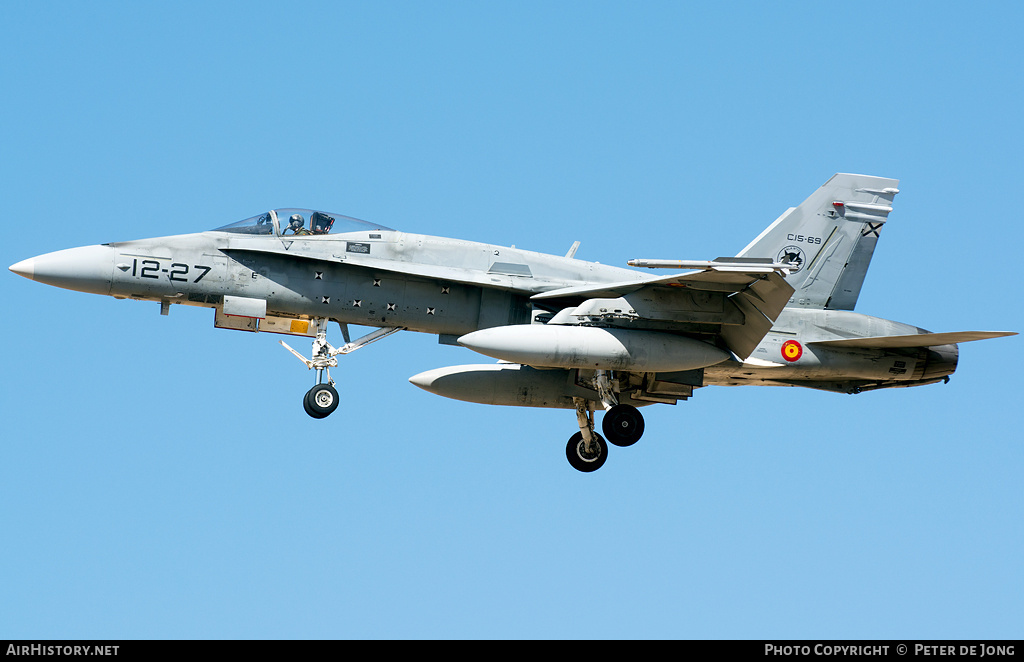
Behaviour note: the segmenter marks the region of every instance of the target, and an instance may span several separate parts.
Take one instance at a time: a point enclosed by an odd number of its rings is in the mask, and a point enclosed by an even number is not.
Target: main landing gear
[[[620,404],[614,391],[613,384],[606,371],[597,370],[593,382],[596,389],[606,410],[602,424],[602,430],[608,442],[621,447],[631,446],[640,439],[644,431],[644,419],[638,409],[628,404]],[[592,472],[600,468],[607,459],[608,445],[603,437],[595,432],[594,427],[593,401],[577,397],[573,398],[580,430],[569,439],[566,450],[567,459],[572,467],[582,472]]]
[[[336,355],[347,354],[398,331],[404,327],[382,327],[354,341],[350,341],[346,325],[340,324],[346,344],[339,348],[335,348],[326,341],[327,318],[316,318],[317,334],[312,343],[312,354],[310,360],[304,357],[281,340],[282,345],[306,365],[308,369],[316,369],[316,383],[303,397],[303,408],[309,416],[318,419],[328,416],[339,406],[339,395],[330,376],[329,368],[338,366]]]
[[[631,405],[617,404],[605,413],[602,423],[602,429],[605,435],[612,444],[622,447],[628,447],[638,442],[644,431],[644,420],[639,410]]]

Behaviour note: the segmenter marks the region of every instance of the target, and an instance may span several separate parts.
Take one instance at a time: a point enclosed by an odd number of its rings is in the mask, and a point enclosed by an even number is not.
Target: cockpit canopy
[[[239,234],[285,236],[320,236],[328,234],[339,234],[363,231],[391,231],[391,228],[338,214],[295,208],[280,208],[237,222],[217,228],[216,231],[229,232]]]

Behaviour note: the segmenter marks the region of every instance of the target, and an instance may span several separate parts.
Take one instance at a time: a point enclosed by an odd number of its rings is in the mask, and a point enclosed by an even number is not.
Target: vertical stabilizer
[[[839,173],[835,175],[796,208],[790,208],[743,250],[737,257],[769,258],[777,262],[789,262],[799,267],[786,278],[795,291],[789,306],[853,311],[881,230],[892,207],[893,200],[898,191],[898,180],[871,176]]]

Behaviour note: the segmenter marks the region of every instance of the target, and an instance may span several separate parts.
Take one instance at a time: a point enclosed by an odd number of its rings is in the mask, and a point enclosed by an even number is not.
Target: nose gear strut
[[[335,348],[326,340],[328,318],[316,318],[317,333],[312,343],[311,357],[307,359],[283,341],[279,343],[306,365],[308,369],[316,370],[316,384],[304,396],[303,405],[306,412],[313,418],[324,418],[337,408],[339,401],[338,393],[334,387],[335,383],[330,376],[330,368],[338,366],[337,355],[350,353],[365,346],[403,329],[405,327],[380,327],[354,341],[349,341],[347,326],[339,323],[346,342],[341,348]]]

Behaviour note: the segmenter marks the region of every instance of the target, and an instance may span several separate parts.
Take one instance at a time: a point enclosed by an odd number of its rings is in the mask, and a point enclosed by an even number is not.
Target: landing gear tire
[[[566,450],[567,458],[571,466],[581,472],[592,472],[600,468],[607,461],[608,447],[605,441],[600,435],[593,433],[594,441],[597,447],[595,453],[587,453],[586,444],[583,438],[582,432],[577,432],[569,440]]]
[[[319,418],[313,411],[310,407],[308,401],[308,391],[303,397],[303,409],[310,417],[315,418]]]
[[[304,408],[307,414],[314,418],[324,418],[333,412],[337,407],[339,403],[339,397],[337,391],[329,384],[318,384],[308,391],[304,398],[303,403]]]
[[[636,443],[642,436],[645,426],[643,416],[636,407],[624,404],[617,404],[605,413],[602,423],[602,429],[608,442],[620,447],[627,447]]]

